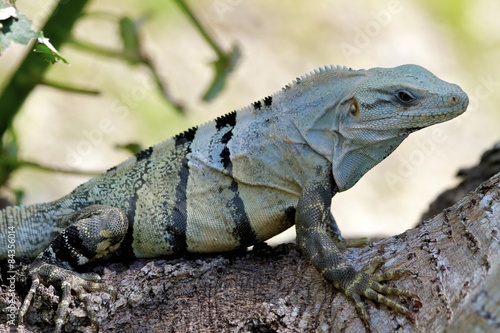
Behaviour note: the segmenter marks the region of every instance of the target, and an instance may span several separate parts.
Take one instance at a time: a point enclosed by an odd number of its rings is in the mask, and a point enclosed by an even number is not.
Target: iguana
[[[219,252],[248,247],[280,233],[295,224],[297,232],[297,244],[321,275],[353,302],[360,318],[369,330],[369,315],[360,297],[373,300],[411,318],[412,311],[385,296],[396,295],[418,300],[418,296],[409,291],[385,286],[379,282],[401,277],[401,271],[374,274],[372,267],[359,271],[340,253],[341,234],[330,211],[331,199],[337,193],[349,189],[370,169],[394,151],[409,134],[425,127],[451,119],[463,113],[468,106],[468,97],[459,86],[442,81],[424,68],[414,65],[403,65],[398,67],[355,70],[346,67],[326,66],[297,78],[279,92],[149,148],[81,185],[69,194],[56,201],[19,207],[8,207],[0,211],[0,259],[12,258],[8,234],[15,234],[15,258],[34,258],[29,271],[32,284],[19,312],[20,325],[39,284],[54,285],[62,289],[54,331],[60,332],[64,323],[72,290],[85,302],[89,292],[102,291],[115,295],[114,289],[99,281],[97,274],[74,272],[82,265],[104,261],[111,256],[119,254],[123,258],[153,258],[161,256]],[[86,303],[86,310],[95,329],[99,327],[90,305]]]

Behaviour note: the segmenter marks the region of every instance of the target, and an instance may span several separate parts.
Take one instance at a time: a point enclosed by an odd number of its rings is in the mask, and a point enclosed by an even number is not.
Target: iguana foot
[[[119,248],[128,228],[128,221],[125,214],[120,210],[114,207],[99,205],[91,205],[67,217],[69,226],[65,229],[54,239],[47,249],[42,252],[31,264],[29,273],[32,281],[31,287],[22,305],[19,315],[19,326],[23,325],[23,319],[30,305],[32,299],[40,283],[47,286],[52,285],[61,289],[62,293],[56,315],[56,323],[55,332],[60,332],[68,311],[71,294],[71,290],[75,292],[78,298],[85,304],[85,308],[93,327],[97,332],[98,326],[95,314],[90,305],[89,298],[89,292],[100,291],[109,293],[116,299],[116,293],[113,288],[103,283],[99,282],[100,278],[96,273],[76,273],[73,269],[108,258]]]
[[[331,194],[328,184],[314,183],[304,191],[297,204],[296,215],[297,244],[321,275],[335,287],[353,301],[357,312],[369,333],[370,329],[369,315],[361,299],[363,297],[387,306],[397,312],[405,315],[413,321],[412,311],[385,296],[401,296],[416,299],[413,310],[417,310],[422,306],[417,296],[409,291],[382,285],[380,282],[396,279],[410,272],[398,270],[379,274],[374,273],[375,269],[384,261],[379,257],[374,258],[364,270],[358,272],[342,254],[339,248],[346,245],[337,245],[339,241],[346,243],[341,238],[330,212]]]
[[[116,299],[116,292],[112,287],[100,282],[96,282],[100,279],[97,274],[88,273],[84,274],[79,274],[51,264],[45,263],[41,261],[35,261],[30,268],[30,275],[32,282],[31,287],[20,309],[18,322],[19,326],[23,325],[24,316],[28,309],[40,283],[44,285],[54,285],[60,288],[62,293],[56,314],[55,331],[53,332],[60,333],[68,312],[71,295],[71,291],[75,292],[79,300],[84,303],[86,312],[95,331],[99,331],[95,313],[92,309],[89,300],[89,293],[95,291],[106,292]]]
[[[354,303],[357,313],[369,333],[370,329],[369,316],[364,304],[361,299],[361,295],[379,304],[385,305],[395,311],[404,315],[409,318],[411,322],[414,322],[413,312],[418,311],[422,305],[418,296],[409,291],[402,289],[390,287],[380,284],[380,282],[393,280],[412,273],[408,271],[398,270],[375,274],[374,272],[380,265],[383,261],[381,257],[375,257],[364,269],[356,274],[352,281],[343,288],[343,293]],[[388,296],[400,296],[413,299],[414,303],[411,310],[387,297]]]

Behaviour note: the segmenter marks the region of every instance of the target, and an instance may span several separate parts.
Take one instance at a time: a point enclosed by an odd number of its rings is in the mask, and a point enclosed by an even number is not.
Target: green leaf
[[[13,6],[8,5],[3,3],[0,9],[0,21],[3,20],[5,20],[11,17],[17,19],[17,9]]]
[[[119,144],[115,145],[115,148],[127,151],[128,152],[134,154],[136,154],[143,150],[143,148],[139,143],[131,142],[126,144],[120,145]]]
[[[53,64],[60,60],[69,65],[69,63],[55,48],[50,42],[48,38],[43,37],[43,35],[40,37],[38,37],[37,42],[33,51],[44,60]]]
[[[19,146],[17,136],[11,126],[5,133],[0,142],[0,186],[5,185],[13,172],[19,168],[18,159]]]
[[[142,62],[140,37],[138,31],[138,23],[130,18],[128,17],[121,18],[119,23],[120,33],[122,39],[123,47],[123,55],[127,61],[131,64],[137,64]]]
[[[11,42],[15,42],[21,44],[26,45],[34,38],[41,36],[41,33],[31,30],[32,22],[25,16],[17,12],[14,7],[4,7],[0,9],[0,26],[1,30],[0,35],[0,56],[7,49]]]
[[[15,205],[20,206],[24,203],[23,202],[25,195],[25,191],[22,189],[14,189],[13,192],[15,196]]]
[[[238,62],[241,56],[240,49],[235,45],[232,50],[228,53],[221,55],[217,60],[212,63],[215,69],[215,74],[211,84],[204,95],[203,98],[204,101],[210,101],[214,98],[221,92],[225,85],[226,80],[228,76],[233,70]]]

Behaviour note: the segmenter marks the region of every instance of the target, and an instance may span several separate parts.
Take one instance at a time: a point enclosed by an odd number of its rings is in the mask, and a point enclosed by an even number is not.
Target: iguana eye
[[[353,100],[350,105],[349,109],[349,113],[353,116],[355,116],[355,117],[359,115],[360,111],[358,103],[356,99],[353,99]]]
[[[411,92],[405,90],[401,90],[397,92],[396,95],[399,100],[404,103],[411,103],[415,98]]]

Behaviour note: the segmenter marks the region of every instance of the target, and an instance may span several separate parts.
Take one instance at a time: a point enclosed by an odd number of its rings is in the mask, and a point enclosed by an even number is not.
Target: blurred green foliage
[[[0,7],[0,56],[13,42],[26,45],[32,43],[30,47],[33,52],[28,52],[0,94],[0,187],[8,187],[8,180],[14,172],[24,167],[29,167],[44,171],[90,175],[96,173],[65,169],[55,169],[33,161],[22,160],[18,155],[19,149],[12,123],[26,100],[37,85],[46,85],[64,91],[95,95],[101,93],[94,89],[87,89],[61,82],[52,82],[46,79],[46,73],[52,65],[60,60],[67,64],[67,59],[57,51],[63,44],[67,43],[83,52],[120,60],[131,66],[142,66],[147,68],[157,87],[158,92],[168,104],[180,113],[184,112],[182,106],[170,93],[164,80],[160,76],[143,46],[143,40],[140,33],[141,25],[147,18],[143,16],[134,17],[120,16],[110,13],[99,13],[99,15],[84,15],[88,0],[59,1],[50,14],[41,32],[32,30],[31,20],[17,11],[14,2],[3,0]],[[216,97],[224,87],[228,75],[232,72],[240,58],[240,51],[236,45],[228,53],[219,46],[183,0],[175,0],[174,2],[212,49],[217,57],[213,64],[215,72],[211,83],[202,99],[209,101]],[[108,49],[88,41],[79,40],[73,37],[72,31],[77,21],[95,17],[111,19],[117,26],[121,43],[120,49]],[[115,148],[135,153],[142,146],[138,143],[132,142]],[[10,189],[14,194],[19,204],[22,198],[22,191]]]

